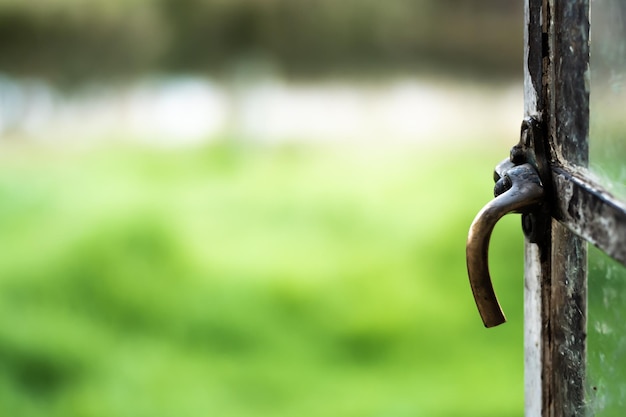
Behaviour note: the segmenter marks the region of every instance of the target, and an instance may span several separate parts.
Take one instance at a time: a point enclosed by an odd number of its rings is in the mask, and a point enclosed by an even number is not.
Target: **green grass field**
[[[502,220],[492,238],[491,265],[497,291],[510,322],[499,328],[484,330],[474,305],[465,270],[465,238],[471,219],[492,196],[491,168],[504,156],[484,141],[483,149],[456,144],[396,150],[299,147],[241,149],[226,143],[195,150],[148,150],[124,146],[64,151],[42,146],[4,146],[0,156],[0,416],[92,417],[135,416],[314,417],[523,416],[522,293],[522,236],[517,215]]]

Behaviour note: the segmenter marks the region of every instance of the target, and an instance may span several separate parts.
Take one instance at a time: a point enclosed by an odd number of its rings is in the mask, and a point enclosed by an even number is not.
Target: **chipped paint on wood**
[[[585,171],[577,170],[573,171],[562,167],[553,167],[553,178],[554,188],[559,190],[558,198],[553,200],[553,216],[567,227],[593,244],[621,263],[626,264],[626,205],[589,178]]]
[[[542,323],[542,273],[539,260],[540,255],[538,246],[527,241],[525,251],[524,319],[524,375],[525,397],[525,416],[541,416],[542,404],[542,339],[541,335]]]
[[[587,244],[580,236],[553,219],[550,240],[539,249],[549,255],[549,260],[542,260],[542,386],[542,417],[575,417],[584,415],[584,391],[586,338]],[[544,10],[546,14],[544,29],[547,35],[547,51],[543,69],[544,98],[546,102],[545,120],[553,175],[552,215],[564,204],[568,205],[573,199],[566,199],[571,183],[565,184],[556,180],[554,166],[577,169],[588,165],[589,102],[588,78],[589,54],[589,0],[544,0]]]
[[[550,265],[541,262],[542,251],[545,257],[547,245],[543,244],[539,246],[525,239],[524,339],[524,376],[525,416],[541,416],[543,408],[543,390],[544,382],[542,377],[543,369],[543,317],[542,310],[544,302],[542,295],[543,282],[546,275],[545,267]],[[525,0],[525,14],[524,37],[525,42],[524,59],[524,117],[534,117],[541,122],[545,104],[543,89],[543,62],[544,58],[543,29],[543,0]]]

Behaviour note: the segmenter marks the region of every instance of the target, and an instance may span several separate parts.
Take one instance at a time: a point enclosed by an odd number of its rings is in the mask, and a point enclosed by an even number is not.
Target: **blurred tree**
[[[22,2],[10,0],[1,0],[0,5],[0,71],[12,73],[22,76],[34,76],[45,77],[61,83],[73,83],[96,78],[137,74],[154,69],[158,58],[163,54],[165,24],[158,10],[150,6],[152,2],[136,0],[126,3],[95,0],[87,2],[61,0]]]
[[[520,2],[488,0],[391,0],[384,2],[373,0],[136,0],[127,1],[93,0],[86,2],[68,0],[32,1],[2,0],[0,4],[0,71],[72,80],[116,76],[131,76],[145,72],[174,71],[219,73],[228,70],[233,63],[252,56],[274,61],[288,75],[318,75],[336,72],[361,73],[388,71],[406,73],[426,68],[489,75],[518,75],[522,41],[522,8]]]

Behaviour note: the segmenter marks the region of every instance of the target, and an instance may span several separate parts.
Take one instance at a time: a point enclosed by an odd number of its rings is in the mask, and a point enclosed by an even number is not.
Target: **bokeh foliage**
[[[489,167],[499,155],[489,149],[459,145],[455,151],[425,147],[408,150],[327,149],[316,147],[240,148],[229,142],[200,149],[168,151],[134,149],[124,146],[78,151],[6,146],[0,158],[0,226],[3,242],[0,260],[0,415],[15,416],[272,416],[522,416],[522,241],[517,218],[506,219],[494,231],[491,258],[496,287],[512,323],[485,331],[475,308],[465,273],[464,240],[472,215],[490,198]]]
[[[491,77],[519,76],[521,72],[522,22],[522,3],[514,1],[490,0],[342,0],[114,0],[31,0],[0,0],[0,70],[14,74],[40,76],[66,82],[72,82],[99,77],[126,77],[153,71],[183,71],[223,75],[251,62],[270,63],[287,76],[312,76],[331,73],[372,73],[394,71],[404,73],[433,69],[454,73],[470,73]]]

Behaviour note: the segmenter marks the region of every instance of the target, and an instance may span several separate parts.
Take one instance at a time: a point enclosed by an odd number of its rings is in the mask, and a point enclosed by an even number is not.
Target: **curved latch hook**
[[[485,327],[492,327],[504,323],[506,319],[494,291],[488,267],[488,250],[491,234],[495,225],[500,218],[509,213],[525,213],[531,210],[543,200],[544,192],[539,175],[533,166],[528,163],[515,165],[507,159],[497,166],[495,175],[497,182],[494,190],[496,197],[479,212],[470,226],[466,248],[468,274],[475,301]]]

